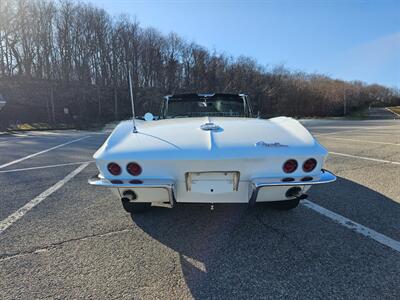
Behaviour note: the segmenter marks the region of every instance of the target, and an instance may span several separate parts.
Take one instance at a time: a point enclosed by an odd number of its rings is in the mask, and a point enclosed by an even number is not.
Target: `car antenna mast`
[[[138,133],[138,131],[136,127],[135,118],[135,113],[134,102],[132,86],[131,74],[130,70],[128,70],[128,74],[129,88],[131,104],[132,112],[133,131],[133,133]]]

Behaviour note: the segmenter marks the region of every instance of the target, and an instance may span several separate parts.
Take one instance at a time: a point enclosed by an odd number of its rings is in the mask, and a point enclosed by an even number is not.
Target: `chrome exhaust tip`
[[[137,199],[137,195],[134,191],[130,190],[127,190],[123,192],[123,197],[120,199],[124,202],[128,202],[133,201]]]
[[[292,187],[288,189],[285,195],[288,198],[297,198],[301,196],[302,188],[300,187]]]

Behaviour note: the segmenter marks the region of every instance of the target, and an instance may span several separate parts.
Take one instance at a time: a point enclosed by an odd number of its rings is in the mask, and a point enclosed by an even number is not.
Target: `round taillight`
[[[317,161],[313,158],[309,158],[311,159],[307,159],[303,164],[303,171],[306,172],[310,172],[315,169],[316,165],[317,165]]]
[[[136,163],[132,162],[127,165],[127,169],[128,173],[134,176],[137,176],[141,174],[142,173],[142,169],[140,165]]]
[[[116,176],[121,174],[121,168],[118,164],[111,162],[113,163],[109,163],[107,166],[108,171],[113,175]]]
[[[286,173],[291,173],[295,171],[297,169],[298,165],[297,161],[293,159],[289,159],[291,160],[287,160],[284,164],[283,167],[283,171]]]

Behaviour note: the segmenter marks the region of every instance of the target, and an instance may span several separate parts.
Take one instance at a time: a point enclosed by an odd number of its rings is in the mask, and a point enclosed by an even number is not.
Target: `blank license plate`
[[[239,179],[240,173],[236,171],[218,172],[211,171],[213,172],[190,172],[186,173],[186,183],[187,191],[190,191],[200,193],[215,194],[232,192],[238,190]]]

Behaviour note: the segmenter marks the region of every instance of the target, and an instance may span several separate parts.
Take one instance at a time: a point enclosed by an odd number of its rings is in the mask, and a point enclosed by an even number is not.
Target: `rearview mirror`
[[[154,120],[154,117],[152,113],[148,112],[144,115],[144,120],[146,121],[150,121]]]

